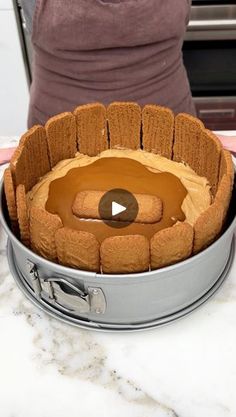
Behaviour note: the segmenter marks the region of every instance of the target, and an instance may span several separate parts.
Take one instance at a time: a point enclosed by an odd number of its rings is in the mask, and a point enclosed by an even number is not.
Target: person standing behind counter
[[[157,104],[169,107],[176,113],[185,112],[196,115],[188,80],[182,57],[182,45],[190,13],[191,0],[185,0],[109,0],[21,0],[27,26],[31,35],[34,52],[33,66],[28,121],[28,127],[37,124],[43,124],[53,115],[66,111],[72,111],[76,106],[92,102],[101,102],[106,105],[113,101],[137,101],[140,105]]]

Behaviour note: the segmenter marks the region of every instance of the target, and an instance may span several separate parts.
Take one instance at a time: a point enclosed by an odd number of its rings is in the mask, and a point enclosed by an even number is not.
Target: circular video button
[[[133,194],[126,190],[122,189],[112,189],[104,194],[99,203],[99,214],[104,223],[111,227],[117,228],[121,228],[126,227],[133,222],[136,218],[139,210],[137,201]]]

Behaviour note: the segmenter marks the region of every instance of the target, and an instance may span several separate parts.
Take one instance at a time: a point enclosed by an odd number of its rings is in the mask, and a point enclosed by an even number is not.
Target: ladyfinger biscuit
[[[78,193],[77,194],[74,201],[72,206],[72,210],[73,214],[80,218],[101,219],[99,211],[99,204],[102,197],[104,196],[105,192],[103,191],[87,190],[89,191],[82,191]]]
[[[29,221],[28,210],[27,206],[25,190],[25,186],[21,184],[20,183],[17,187],[16,192],[16,196],[17,214],[19,225],[20,233],[20,237],[22,242],[25,246],[30,247],[30,240]]]
[[[77,152],[76,137],[76,122],[75,117],[71,112],[66,112],[58,115],[49,119],[45,126],[46,131],[50,162],[52,167],[56,165],[60,161],[66,159],[73,158]]]
[[[60,264],[71,267],[91,271],[100,272],[100,263],[99,244],[97,240],[93,234],[87,232],[74,230],[69,228],[64,227],[56,231],[55,240],[58,259]]]
[[[141,110],[140,106],[136,103],[130,102],[113,102],[108,106],[107,111],[108,124],[109,132],[110,144],[110,148],[120,148],[137,149],[141,147]]]
[[[77,141],[79,152],[91,156],[95,156],[108,148],[107,128],[106,113],[106,108],[100,103],[93,103],[89,104],[80,106],[75,109],[74,114],[76,118],[77,132]]]
[[[220,232],[222,227],[223,219],[223,207],[217,200],[206,210],[199,216],[194,225],[194,240],[193,253],[195,254],[197,253],[211,244]]]
[[[32,207],[30,211],[30,233],[31,249],[38,254],[49,260],[53,261],[57,261],[57,253],[55,241],[55,234],[57,230],[63,227],[63,225],[59,216],[51,214],[44,210],[36,207]]]
[[[183,113],[179,113],[175,118],[175,130],[173,152],[173,160],[179,162],[186,162],[197,174],[199,171],[200,164],[199,160],[200,158],[199,154],[200,136],[204,126],[201,121],[190,115]]]
[[[114,216],[112,213],[110,202],[105,208],[105,201],[103,207],[99,209],[100,201],[106,192],[102,191],[89,190],[79,192],[76,197],[73,204],[72,209],[73,214],[81,218],[99,219],[106,220],[127,221],[133,221],[140,223],[155,223],[160,221],[162,217],[162,201],[157,196],[142,194],[133,194],[134,197],[138,205],[138,214],[134,220],[134,213],[136,213],[136,205],[134,200],[127,201],[127,196],[122,204],[126,209],[122,212]],[[119,193],[119,202],[123,195]],[[125,217],[123,216],[125,211]]]
[[[151,251],[151,269],[155,269],[170,265],[187,258],[191,255],[193,246],[193,229],[191,225],[187,223],[179,223],[171,227],[162,230],[154,234],[152,238],[150,243]]]
[[[219,182],[225,174],[229,176],[231,181],[231,187],[233,187],[234,177],[234,169],[233,162],[231,154],[228,150],[222,149],[221,154],[220,167],[219,178]]]
[[[206,177],[211,185],[211,190],[214,197],[217,189],[219,175],[220,163],[220,158],[222,146],[218,138],[210,131],[206,129],[202,129],[200,133],[199,152],[199,168],[198,175]]]
[[[138,204],[138,213],[134,221],[138,223],[155,223],[159,222],[162,218],[163,208],[162,200],[156,196],[152,195],[142,194],[133,194]]]
[[[7,204],[8,212],[10,219],[12,230],[14,232],[16,232],[18,227],[17,216],[16,200],[15,195],[15,191],[11,172],[10,168],[6,168],[4,172],[4,188],[6,199]]]
[[[143,108],[142,115],[142,138],[143,148],[147,151],[161,155],[169,159],[173,158],[172,157],[173,142],[174,128],[174,115],[172,111],[168,108],[162,107],[155,105],[147,105]]]
[[[223,211],[223,221],[226,217],[230,202],[232,193],[231,179],[229,175],[225,174],[224,174],[219,183],[217,191],[215,197],[215,202],[216,202],[222,205]]]
[[[149,250],[149,242],[147,238],[141,235],[127,235],[125,236],[118,236],[106,238],[102,243],[100,248],[102,271],[104,273],[133,273],[138,272],[145,271],[149,269],[149,263],[150,259]]]
[[[48,150],[46,137],[46,133],[45,129],[41,126],[33,126],[27,133],[23,135],[20,141],[19,145],[14,154],[11,160],[10,164],[11,170],[13,174],[13,180],[16,186],[20,184],[25,184],[25,191],[28,192],[37,182],[40,177],[49,172],[51,168],[48,155]]]

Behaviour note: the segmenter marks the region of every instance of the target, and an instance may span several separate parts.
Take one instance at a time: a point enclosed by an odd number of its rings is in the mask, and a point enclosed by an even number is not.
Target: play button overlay
[[[113,201],[112,202],[112,216],[114,217],[116,215],[121,213],[126,210],[126,207],[125,207],[120,204]]]
[[[122,189],[112,189],[104,194],[99,203],[99,214],[104,223],[111,227],[117,228],[121,228],[126,227],[132,223],[135,219],[138,213],[138,204],[136,199],[133,194],[126,190]]]

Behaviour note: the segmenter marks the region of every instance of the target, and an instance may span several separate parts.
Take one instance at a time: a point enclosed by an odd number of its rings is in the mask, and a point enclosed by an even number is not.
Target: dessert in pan
[[[185,259],[204,249],[218,237],[224,225],[231,197],[234,173],[231,155],[222,146],[216,136],[204,127],[200,120],[186,114],[179,114],[175,117],[169,109],[155,105],[146,105],[142,110],[137,103],[115,102],[106,107],[99,103],[80,106],[72,113],[63,113],[51,118],[44,127],[35,125],[22,138],[4,175],[4,187],[12,230],[21,239],[22,243],[46,259],[74,268],[105,273],[133,273],[164,267]],[[123,211],[113,215],[110,209],[113,201],[118,201],[120,207],[126,207]]]

